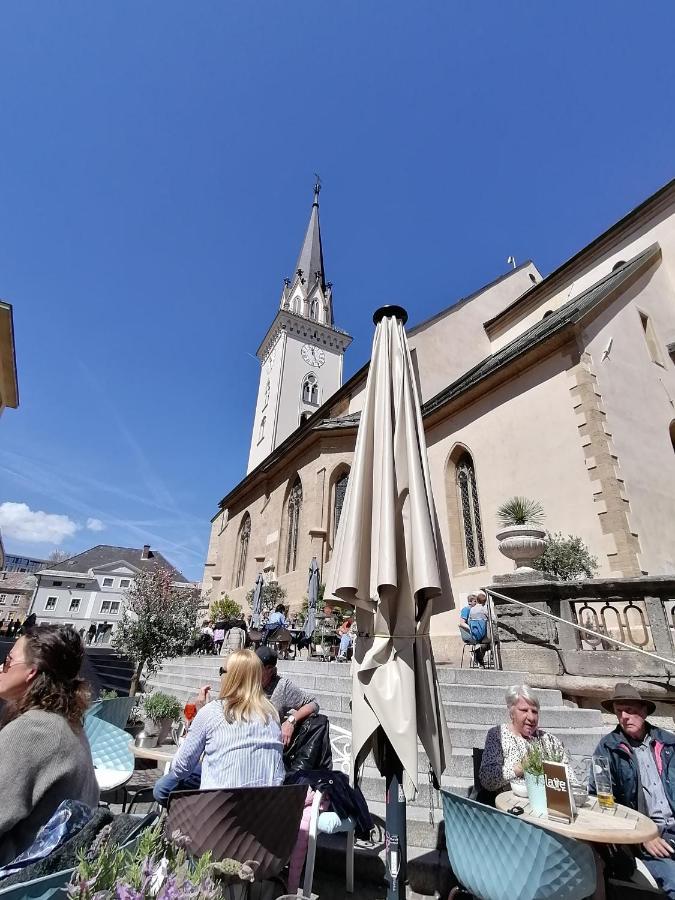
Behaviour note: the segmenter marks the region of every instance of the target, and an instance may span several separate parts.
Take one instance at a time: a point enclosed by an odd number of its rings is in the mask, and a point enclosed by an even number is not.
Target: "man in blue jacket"
[[[658,728],[647,721],[647,717],[655,711],[655,704],[641,697],[637,689],[628,684],[617,684],[612,698],[602,703],[603,708],[615,714],[618,720],[618,726],[598,744],[594,755],[603,755],[610,760],[614,795],[617,802],[640,812],[652,819],[659,829],[659,836],[643,845],[642,860],[668,898],[675,898],[675,734]]]

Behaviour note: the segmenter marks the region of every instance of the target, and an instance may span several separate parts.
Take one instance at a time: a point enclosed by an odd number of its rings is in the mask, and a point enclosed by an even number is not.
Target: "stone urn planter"
[[[546,532],[539,528],[528,525],[515,525],[504,528],[497,532],[496,537],[499,543],[499,551],[509,559],[515,562],[517,573],[527,573],[536,571],[532,566],[533,562],[543,554],[546,547]]]

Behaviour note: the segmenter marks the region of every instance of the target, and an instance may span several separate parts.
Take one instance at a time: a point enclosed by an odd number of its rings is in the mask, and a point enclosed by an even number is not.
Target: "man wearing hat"
[[[610,761],[614,794],[617,802],[640,812],[652,819],[659,829],[659,836],[644,844],[642,857],[646,866],[668,897],[675,898],[675,734],[658,728],[647,721],[647,717],[655,711],[655,704],[641,696],[638,690],[629,684],[617,684],[612,697],[602,703],[603,708],[615,714],[618,720],[618,726],[600,741],[594,755],[606,756]]]

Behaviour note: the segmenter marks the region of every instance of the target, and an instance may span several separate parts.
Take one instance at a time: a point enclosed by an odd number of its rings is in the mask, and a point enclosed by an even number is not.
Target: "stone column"
[[[644,599],[650,625],[652,637],[656,653],[667,658],[673,658],[673,644],[663,602],[660,597],[645,597]]]

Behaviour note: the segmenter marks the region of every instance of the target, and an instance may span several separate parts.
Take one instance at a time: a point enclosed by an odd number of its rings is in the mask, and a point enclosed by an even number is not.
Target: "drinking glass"
[[[578,808],[584,805],[588,797],[588,789],[591,770],[592,760],[590,756],[571,755],[569,765],[571,787],[575,803]]]
[[[614,810],[616,805],[613,793],[610,764],[609,758],[602,756],[594,756],[592,762],[593,777],[596,789],[597,799],[602,810]]]
[[[197,713],[197,709],[195,703],[191,702],[187,702],[183,710],[186,721],[190,724],[195,717]]]

